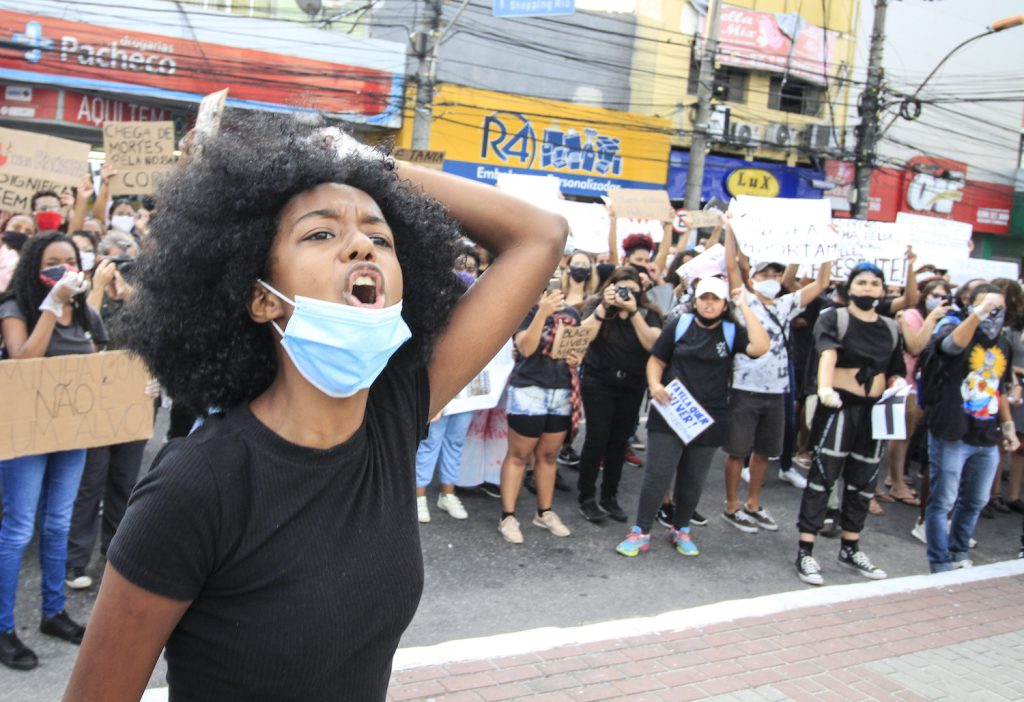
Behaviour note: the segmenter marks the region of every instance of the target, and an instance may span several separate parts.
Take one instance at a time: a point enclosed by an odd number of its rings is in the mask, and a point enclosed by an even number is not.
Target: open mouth
[[[384,306],[385,299],[382,276],[378,268],[372,265],[362,265],[349,273],[346,297],[348,304],[358,307],[380,308]]]

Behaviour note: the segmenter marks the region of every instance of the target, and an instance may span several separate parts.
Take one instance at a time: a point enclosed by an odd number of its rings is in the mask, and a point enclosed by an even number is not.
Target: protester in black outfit
[[[839,562],[870,579],[885,579],[886,573],[873,565],[867,555],[859,550],[859,540],[878,475],[881,456],[881,442],[872,437],[871,409],[883,392],[888,380],[890,385],[906,385],[902,343],[895,322],[878,314],[876,308],[885,290],[883,272],[873,264],[863,262],[852,268],[846,288],[847,306],[823,311],[815,326],[816,351],[819,355],[818,390],[819,405],[815,412],[811,430],[812,464],[802,498],[798,523],[800,535],[796,566],[799,578],[809,584],[819,585],[823,583],[819,565],[812,555],[815,538],[825,519],[829,493],[841,475],[845,484],[841,511],[842,543]]]
[[[397,643],[416,610],[424,577],[415,508],[414,455],[429,420],[495,356],[534,301],[563,252],[565,221],[500,191],[442,173],[394,163],[337,131],[279,114],[227,115],[219,136],[203,136],[159,192],[160,212],[135,269],[135,294],[122,313],[124,345],[139,353],[172,395],[195,407],[225,407],[186,439],[169,443],[137,487],[110,549],[99,595],[64,700],[138,700],[166,643],[170,699],[384,700]],[[501,254],[469,295],[453,272],[460,229]]]
[[[587,428],[579,466],[578,495],[581,514],[590,521],[599,521],[608,516],[623,523],[628,518],[616,500],[624,458],[646,387],[644,377],[647,354],[660,334],[661,316],[646,306],[642,296],[640,275],[632,266],[624,266],[616,270],[593,302],[582,326],[596,331],[596,336],[587,351],[583,364],[582,396]],[[595,499],[597,476],[603,463],[600,501]]]

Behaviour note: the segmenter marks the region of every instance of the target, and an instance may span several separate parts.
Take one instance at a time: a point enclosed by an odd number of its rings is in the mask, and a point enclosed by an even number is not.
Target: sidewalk
[[[398,650],[389,700],[483,701],[528,699],[547,702],[581,700],[680,701],[698,699],[731,700],[1024,700],[1024,559],[947,573],[815,588],[682,610],[644,619],[624,620],[568,629],[544,629]]]

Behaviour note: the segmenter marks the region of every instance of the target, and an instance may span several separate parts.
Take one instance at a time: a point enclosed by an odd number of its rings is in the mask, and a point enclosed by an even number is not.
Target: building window
[[[738,104],[745,104],[750,71],[738,68],[725,66],[720,66],[715,73],[713,88],[713,100]],[[688,94],[695,96],[698,92],[700,65],[694,51],[691,55],[691,60],[687,86]]]
[[[782,76],[771,77],[768,108],[790,113],[812,116],[816,116],[820,114],[824,97],[824,88],[790,77],[783,86]]]
[[[196,5],[205,9],[249,17],[264,18],[270,18],[272,14],[272,0],[184,0],[188,4]]]

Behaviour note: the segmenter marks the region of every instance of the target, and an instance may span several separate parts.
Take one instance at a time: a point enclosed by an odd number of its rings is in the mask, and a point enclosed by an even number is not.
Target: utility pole
[[[416,77],[417,86],[413,128],[412,149],[429,149],[434,91],[437,74],[437,52],[440,42],[442,15],[442,0],[424,0],[427,7],[419,27],[410,38],[416,55],[419,61]]]
[[[888,0],[875,0],[873,26],[870,47],[867,82],[859,107],[861,120],[857,133],[855,158],[856,174],[856,200],[852,204],[852,213],[854,218],[864,220],[868,218],[870,206],[870,184],[879,136],[879,121],[881,106],[881,95],[884,72],[882,60],[883,56],[884,30]]]
[[[721,0],[710,0],[708,12],[708,30],[704,42],[699,73],[697,113],[690,150],[685,201],[686,208],[692,210],[700,210],[702,187],[707,151],[710,145],[710,129],[711,107],[717,50]],[[691,239],[695,233],[690,233]]]

